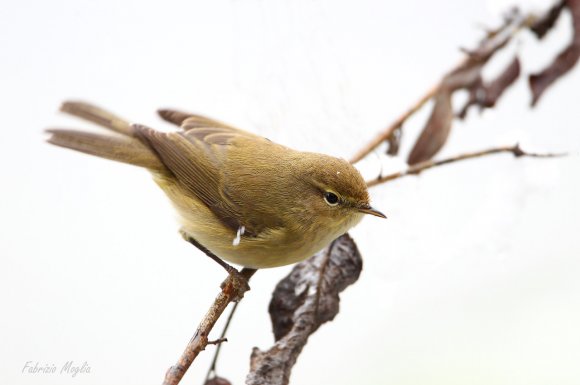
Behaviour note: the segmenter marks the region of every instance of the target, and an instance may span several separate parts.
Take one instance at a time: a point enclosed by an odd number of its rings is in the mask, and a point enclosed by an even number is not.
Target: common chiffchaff
[[[55,145],[145,168],[152,172],[155,180],[171,200],[181,217],[182,231],[219,257],[236,264],[255,269],[280,266],[300,261],[314,254],[360,221],[364,213],[381,217],[385,216],[370,206],[366,184],[358,171],[345,160],[321,154],[296,151],[255,135],[205,117],[169,110],[158,111],[162,118],[182,127],[179,131],[164,133],[140,125],[132,124],[98,107],[82,102],[65,102],[60,110],[93,122],[121,134],[105,135],[73,130],[51,129],[48,141]]]

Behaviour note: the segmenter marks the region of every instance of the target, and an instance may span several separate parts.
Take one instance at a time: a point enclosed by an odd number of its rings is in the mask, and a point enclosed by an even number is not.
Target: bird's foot
[[[248,282],[249,278],[233,267],[228,265],[230,269],[226,269],[230,275],[224,281],[221,285],[222,290],[227,291],[231,290],[232,296],[234,301],[238,302],[242,299],[246,291],[251,290]]]
[[[229,276],[221,285],[222,290],[232,290],[233,299],[237,302],[243,298],[244,293],[250,289],[248,282],[250,278],[256,270],[245,268],[239,271],[218,257],[192,237],[182,229],[180,231],[181,236],[188,242],[192,244],[221,266],[228,272]]]

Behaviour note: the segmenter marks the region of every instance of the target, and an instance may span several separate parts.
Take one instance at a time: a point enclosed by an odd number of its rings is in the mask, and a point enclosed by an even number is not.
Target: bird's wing
[[[183,131],[166,133],[161,132],[139,125],[134,126],[136,134],[156,152],[164,165],[170,170],[181,184],[208,207],[223,224],[235,231],[244,226],[246,236],[257,236],[264,228],[265,224],[255,220],[248,220],[244,214],[245,210],[240,204],[241,201],[231,194],[227,187],[227,155],[228,147],[243,145],[243,140],[261,140],[271,143],[263,138],[232,127],[200,127],[187,118],[182,125]]]
[[[199,126],[223,127],[234,128],[227,124],[222,122],[205,116],[182,111],[178,110],[170,109],[161,109],[157,111],[160,117],[166,121],[178,126],[181,127],[187,119],[189,121],[189,125],[197,124]]]

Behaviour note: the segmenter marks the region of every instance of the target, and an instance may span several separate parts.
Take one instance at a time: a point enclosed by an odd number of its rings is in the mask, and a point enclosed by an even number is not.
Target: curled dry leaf
[[[398,126],[394,131],[387,141],[388,143],[387,154],[391,156],[395,156],[398,154],[400,147],[402,135],[402,126]]]
[[[444,89],[437,93],[435,97],[435,103],[427,124],[416,142],[408,158],[408,164],[411,165],[431,159],[444,145],[448,137],[451,127],[453,116],[453,111],[451,99],[451,91]]]
[[[563,8],[567,5],[565,0],[561,0],[556,4],[547,12],[539,18],[530,26],[530,30],[537,36],[537,38],[541,39],[552,29],[559,17]]]
[[[216,376],[208,380],[203,384],[205,385],[232,385],[230,381],[224,378]]]
[[[580,0],[568,0],[565,2],[571,13],[574,31],[572,41],[554,60],[550,65],[538,74],[534,74],[529,77],[529,82],[532,93],[532,106],[535,106],[546,89],[547,89],[557,80],[574,67],[580,57]]]
[[[357,280],[362,269],[362,259],[355,243],[349,235],[345,234],[337,239],[325,249],[309,259],[295,266],[291,273],[276,286],[269,309],[273,325],[276,342],[267,352],[254,348],[251,357],[250,372],[246,379],[246,384],[253,385],[261,384],[266,385],[288,384],[292,368],[309,337],[313,333],[324,323],[333,319],[339,311],[339,293]]]
[[[413,165],[431,159],[444,145],[449,135],[453,118],[453,112],[451,98],[454,91],[461,89],[471,89],[479,87],[482,82],[481,72],[486,63],[500,50],[507,45],[514,33],[525,24],[526,18],[515,8],[506,18],[504,25],[497,30],[490,33],[480,43],[476,50],[470,51],[464,50],[468,55],[464,62],[443,78],[434,97],[435,103],[431,115],[408,158],[408,164]]]
[[[389,153],[396,153],[396,146],[392,145],[398,143],[390,138],[401,129],[405,122],[419,110],[429,101],[433,99],[442,98],[441,92],[451,94],[459,89],[470,89],[481,82],[481,70],[493,55],[507,45],[518,32],[525,28],[529,28],[531,24],[538,19],[529,14],[525,15],[515,8],[505,16],[503,24],[498,28],[489,31],[474,50],[464,50],[468,56],[457,66],[447,74],[443,78],[436,86],[431,88],[403,114],[356,153],[351,162],[356,163],[367,155],[380,145],[386,141],[389,146]],[[414,145],[421,147],[428,147],[426,143]],[[423,152],[417,150],[416,154]],[[446,125],[440,126],[447,129]],[[548,28],[546,24],[543,28]]]
[[[515,82],[519,76],[521,71],[521,66],[517,55],[512,61],[497,78],[485,85],[482,80],[479,81],[470,88],[469,99],[464,107],[458,115],[462,119],[464,119],[469,108],[473,105],[478,105],[481,109],[494,107],[497,102],[505,90]]]

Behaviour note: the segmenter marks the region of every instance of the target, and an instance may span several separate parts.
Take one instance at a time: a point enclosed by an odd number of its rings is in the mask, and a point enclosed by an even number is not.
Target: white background
[[[174,213],[164,196],[143,170],[49,146],[42,131],[45,127],[87,127],[85,123],[57,114],[60,101],[77,97],[103,105],[134,121],[165,128],[154,112],[157,107],[174,107],[210,115],[292,147],[348,157],[409,106],[461,58],[459,47],[472,47],[482,34],[481,25],[497,25],[509,2],[451,0],[442,2],[312,1],[169,1],[165,2],[57,0],[6,2],[0,15],[1,188],[0,193],[0,382],[6,384],[160,384],[167,368],[178,358],[225,276],[219,268],[179,237]],[[364,257],[365,268],[359,281],[343,294],[340,314],[311,338],[292,373],[293,384],[577,384],[580,380],[580,261],[579,224],[580,72],[578,68],[555,85],[532,112],[525,78],[507,92],[496,109],[479,116],[474,109],[465,123],[457,122],[441,156],[519,141],[530,150],[571,152],[567,158],[552,160],[518,159],[505,155],[448,166],[371,190],[373,201],[390,219],[367,218],[352,232]],[[237,384],[243,383],[253,345],[265,349],[273,343],[267,308],[272,289],[290,268],[259,271],[237,315],[220,363],[220,373]],[[525,74],[541,69],[570,39],[570,15],[565,15],[543,43],[524,32],[494,64],[498,68],[519,52]],[[26,361],[59,367],[69,360],[90,365],[92,373],[71,378],[67,375],[22,374]],[[213,349],[208,347],[189,371],[183,383],[201,384]],[[406,128],[403,149],[409,149],[429,111],[424,109]],[[388,161],[385,168],[400,167],[400,161]],[[378,172],[368,163],[367,176]]]

